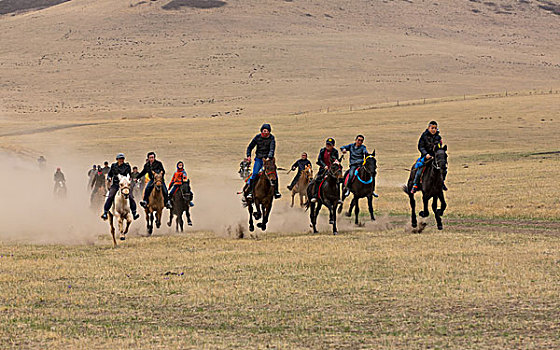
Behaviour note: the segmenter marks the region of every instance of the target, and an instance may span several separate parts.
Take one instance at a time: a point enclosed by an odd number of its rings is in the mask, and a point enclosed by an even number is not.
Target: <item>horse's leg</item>
[[[338,234],[337,225],[336,210],[337,212],[336,207],[338,204],[338,202],[334,202],[334,204],[332,212],[333,218],[332,217],[333,224],[332,222],[333,228],[333,235],[337,235]]]
[[[173,218],[173,210],[170,210],[170,212],[169,221],[167,223],[168,227],[171,227]]]
[[[324,204],[328,209],[329,211],[329,224],[333,224],[333,212],[332,212],[334,207],[333,206],[329,201],[325,201]]]
[[[311,226],[313,230],[313,233],[317,233],[316,227],[315,208],[315,203],[311,201],[309,209],[310,213],[310,218]]]
[[[269,217],[271,210],[272,205],[272,201],[265,206],[263,206],[263,219],[261,227],[261,230],[264,231],[266,230]]]
[[[180,229],[180,231],[183,232],[183,224],[182,213],[179,215],[177,215],[176,220],[176,232],[179,232],[179,227]]]
[[[259,200],[258,200],[255,195],[254,205],[255,203],[255,211],[253,215],[254,215],[255,220],[259,220],[262,216],[261,210],[260,207],[261,205]]]
[[[185,211],[187,219],[187,224],[190,226],[192,226],[191,216],[190,215],[190,208],[188,203],[187,204],[186,209]]]
[[[327,201],[327,202],[324,203],[327,208],[328,208],[329,212],[329,224],[331,224],[333,228],[333,234],[335,235],[337,234],[336,225],[336,204],[334,205]]]
[[[371,220],[374,221],[375,219],[374,215],[373,202],[373,195],[368,195],[370,196],[367,196],[368,203],[368,207],[370,215]]]
[[[162,213],[163,209],[160,209],[156,211],[156,216],[155,214],[156,220],[156,227],[159,229],[161,225],[161,221]]]
[[[354,195],[353,201],[355,204],[355,225],[358,225],[359,223],[359,211],[360,213],[359,206],[359,198],[358,198]]]
[[[437,206],[438,200],[438,199],[437,195],[434,195],[432,201],[432,209],[435,215],[435,217],[437,224],[438,230],[443,230],[443,227],[441,217],[439,214],[438,205]]]
[[[443,216],[444,213],[447,206],[447,204],[444,197],[444,193],[445,192],[441,191],[438,196],[439,199],[441,204],[440,203],[439,215],[442,216]]]
[[[247,208],[248,206],[249,216],[249,231],[252,232],[254,231],[253,214],[253,204],[250,202],[249,201]]]
[[[113,215],[110,211],[108,214],[108,216],[111,229],[111,233],[113,241],[113,246],[116,247],[117,245],[116,239],[115,236],[115,229],[113,223]]]
[[[129,214],[126,219],[126,224],[124,232],[121,234],[120,238],[121,240],[125,240],[125,236],[128,232],[130,225],[132,221],[131,215]]]
[[[151,235],[153,231],[153,214],[154,213],[150,212],[149,213],[147,216],[147,224],[148,234],[150,234]]]
[[[124,218],[120,215],[119,215],[117,220],[118,224],[118,228],[121,236],[124,230],[123,226],[123,222]]]
[[[429,208],[428,210],[429,202],[429,197],[423,193],[423,198],[422,196],[423,202],[423,207],[424,209],[418,214],[422,217],[425,218],[429,216]]]
[[[292,190],[291,193],[291,207],[295,206],[294,205],[294,200],[296,192]]]
[[[348,212],[344,215],[347,217],[351,217],[353,208],[354,208],[355,204],[356,197],[354,196],[350,203],[349,209]],[[340,214],[340,211],[339,212]]]
[[[409,194],[409,198],[411,209],[411,226],[414,228],[418,227],[417,226],[417,219],[415,210],[416,206],[415,197],[414,199],[414,194]]]

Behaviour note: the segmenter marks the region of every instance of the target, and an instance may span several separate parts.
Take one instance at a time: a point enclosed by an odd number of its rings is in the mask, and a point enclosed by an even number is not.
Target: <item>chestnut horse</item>
[[[262,222],[256,224],[262,231],[266,230],[271,210],[274,197],[274,189],[272,181],[276,181],[277,177],[276,167],[274,158],[272,158],[264,161],[263,168],[259,173],[257,178],[252,181],[257,181],[254,187],[253,200],[247,199],[248,190],[245,191],[245,202],[248,208],[249,214],[249,231],[254,232],[253,217],[258,221],[262,216]],[[255,211],[253,214],[253,204],[255,207]]]
[[[165,207],[163,191],[162,187],[165,186],[162,173],[157,173],[153,172],[154,178],[154,186],[151,192],[145,209],[146,215],[147,226],[148,234],[151,235],[153,231],[154,219],[154,215],[155,217],[156,228],[160,228],[163,209]]]
[[[308,201],[307,194],[307,188],[313,177],[313,171],[311,165],[307,165],[302,172],[298,181],[291,191],[291,199],[292,197],[291,207],[295,206],[294,205],[294,198],[296,194],[299,194],[300,202],[300,206],[304,208],[304,204]],[[303,201],[305,196],[305,202]]]

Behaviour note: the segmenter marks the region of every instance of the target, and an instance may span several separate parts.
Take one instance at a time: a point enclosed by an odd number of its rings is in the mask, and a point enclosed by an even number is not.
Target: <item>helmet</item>
[[[329,138],[326,140],[326,144],[329,144],[333,146],[335,145],[335,141],[334,138]]]
[[[125,155],[122,153],[118,153],[116,156],[116,160],[121,159],[125,159]]]

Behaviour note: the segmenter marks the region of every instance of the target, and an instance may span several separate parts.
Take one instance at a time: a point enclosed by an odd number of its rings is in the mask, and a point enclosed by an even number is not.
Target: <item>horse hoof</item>
[[[441,225],[439,225],[437,226],[438,230],[443,230],[443,226]]]
[[[265,225],[261,225],[261,227],[260,227],[262,231],[266,231],[267,226]]]
[[[329,224],[331,225],[335,223],[334,222],[333,220],[329,220]]]
[[[333,235],[338,235],[338,233],[339,232],[335,231],[334,230]]]
[[[413,223],[411,224],[412,228],[417,228],[417,223]]]
[[[353,215],[349,212],[348,212],[346,213],[345,214],[346,217],[350,217]]]
[[[171,222],[167,222],[167,226],[170,227],[171,227],[172,222],[171,224]]]
[[[424,218],[428,217],[429,215],[429,213],[428,212],[421,211],[419,212],[419,216],[420,216]]]
[[[375,221],[376,220],[374,216],[373,218],[372,216],[371,221]]]
[[[250,226],[249,227],[249,231],[252,232],[254,231],[254,226],[252,225]]]
[[[192,223],[192,221],[188,221],[188,225],[190,226],[194,225]]]
[[[121,241],[124,241],[125,240],[125,236],[123,235],[121,235],[120,238]]]
[[[255,225],[259,228],[262,228],[262,223],[258,223]]]

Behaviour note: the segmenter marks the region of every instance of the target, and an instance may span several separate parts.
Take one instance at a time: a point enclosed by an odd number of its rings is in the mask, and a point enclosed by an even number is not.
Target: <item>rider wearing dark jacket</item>
[[[137,175],[140,178],[148,173],[149,181],[145,188],[143,200],[139,203],[146,209],[148,203],[149,197],[154,186],[154,173],[160,173],[163,175],[165,174],[165,170],[162,163],[155,159],[156,155],[155,152],[149,152],[147,155],[148,160],[145,164],[142,171]],[[169,199],[167,187],[162,185],[165,206],[170,209],[171,205]]]
[[[246,151],[247,161],[251,161],[251,152],[256,146],[255,159],[252,174],[248,181],[249,189],[247,197],[251,199],[253,195],[253,191],[256,181],[257,176],[264,164],[263,160],[269,158],[274,158],[276,142],[274,137],[271,133],[271,128],[270,124],[264,123],[260,129],[261,133],[256,135],[249,144]],[[272,181],[275,193],[275,198],[280,198],[278,176],[276,176],[276,180]]]
[[[131,173],[131,168],[129,164],[124,162],[125,157],[123,153],[119,153],[116,157],[117,162],[113,163],[110,168],[107,174],[107,181],[111,183],[109,190],[107,199],[104,206],[104,211],[101,217],[104,220],[106,220],[108,216],[108,212],[113,204],[114,198],[119,189],[119,175],[124,176],[129,176]],[[130,208],[134,219],[136,219],[140,216],[136,213],[137,208],[132,191],[129,194]]]
[[[326,141],[326,146],[320,150],[318,158],[317,165],[319,165],[319,169],[315,178],[312,182],[313,190],[311,201],[316,203],[319,189],[319,185],[325,176],[326,172],[334,161],[339,160],[339,156],[338,149],[334,148],[335,144],[335,140],[332,138],[328,138]]]
[[[418,187],[422,173],[422,169],[424,166],[426,161],[429,160],[435,156],[435,147],[442,144],[442,138],[439,133],[437,121],[430,121],[427,129],[422,134],[418,142],[418,149],[421,154],[414,166],[416,170],[412,190],[411,188],[411,193],[415,193],[418,189]],[[447,169],[443,169],[442,173],[443,179],[443,190],[448,190],[445,184],[445,180],[447,173]]]
[[[297,183],[298,182],[302,172],[304,171],[307,166],[312,166],[311,162],[307,159],[307,153],[303,151],[301,158],[296,161],[291,167],[291,171],[293,171],[297,169],[297,173],[291,183],[287,188],[291,191],[292,189]]]

